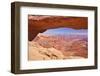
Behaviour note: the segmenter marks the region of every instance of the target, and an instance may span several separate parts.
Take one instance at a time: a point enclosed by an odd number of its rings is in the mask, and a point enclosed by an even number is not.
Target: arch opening
[[[43,32],[48,29],[52,29],[64,27],[68,28],[79,29],[87,29],[88,27],[88,18],[86,17],[76,17],[62,16],[51,16],[37,15],[29,15],[28,18],[28,40],[31,41],[35,38],[37,34]]]

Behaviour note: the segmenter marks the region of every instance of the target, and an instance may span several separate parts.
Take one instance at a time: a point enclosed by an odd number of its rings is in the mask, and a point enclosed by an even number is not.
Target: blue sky
[[[59,35],[57,34],[62,35],[87,35],[88,31],[87,29],[78,29],[66,28],[58,28],[54,29],[49,29],[44,32],[43,33],[43,34],[50,35]]]

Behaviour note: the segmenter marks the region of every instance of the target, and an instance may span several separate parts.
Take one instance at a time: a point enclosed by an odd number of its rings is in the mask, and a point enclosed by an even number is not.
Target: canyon
[[[35,37],[36,38],[32,41],[29,41],[29,60],[43,60],[58,59],[74,59],[87,58],[88,56],[88,47],[87,36],[83,35],[82,36],[78,35],[73,36],[71,35],[67,36],[69,35],[65,36],[66,35],[62,36],[58,35],[59,36],[47,36],[40,33]]]

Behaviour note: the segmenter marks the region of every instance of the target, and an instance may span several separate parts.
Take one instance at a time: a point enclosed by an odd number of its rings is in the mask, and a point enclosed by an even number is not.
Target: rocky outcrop
[[[59,51],[54,48],[44,48],[37,43],[32,41],[33,42],[29,42],[29,60],[45,60],[58,59],[64,59],[65,58],[62,52]]]
[[[38,33],[41,33],[48,29],[53,28],[51,29],[61,27],[67,27],[76,29],[87,28],[88,23],[87,20],[88,22],[87,17],[72,17],[58,16],[38,16],[32,15],[34,16],[30,15],[28,17],[28,37],[29,41],[31,41],[35,38]]]
[[[29,46],[28,55],[28,59],[29,61],[36,60],[59,60],[57,59],[61,60],[64,59],[62,60],[67,59],[76,59],[83,58],[85,57],[77,56],[73,55],[73,52],[66,53],[69,55],[64,55],[63,52],[52,47],[53,48],[45,48],[39,45],[37,42],[31,41],[30,43],[29,41]]]
[[[60,36],[47,36],[42,34],[38,34],[34,40],[30,41],[29,42],[28,49],[29,47],[28,52],[28,60],[50,60],[65,59],[72,59],[87,58],[88,56],[88,47],[87,38],[84,36],[85,37],[81,36],[63,36],[63,38]]]

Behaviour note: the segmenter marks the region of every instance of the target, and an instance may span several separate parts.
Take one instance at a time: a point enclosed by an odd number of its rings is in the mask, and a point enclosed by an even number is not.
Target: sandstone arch
[[[43,32],[48,29],[62,27],[67,27],[77,29],[87,29],[88,22],[88,18],[86,17],[69,17],[65,16],[67,17],[63,16],[40,16],[42,15],[38,16],[34,15],[29,15],[28,18],[28,39],[29,41],[33,40],[38,33]]]

